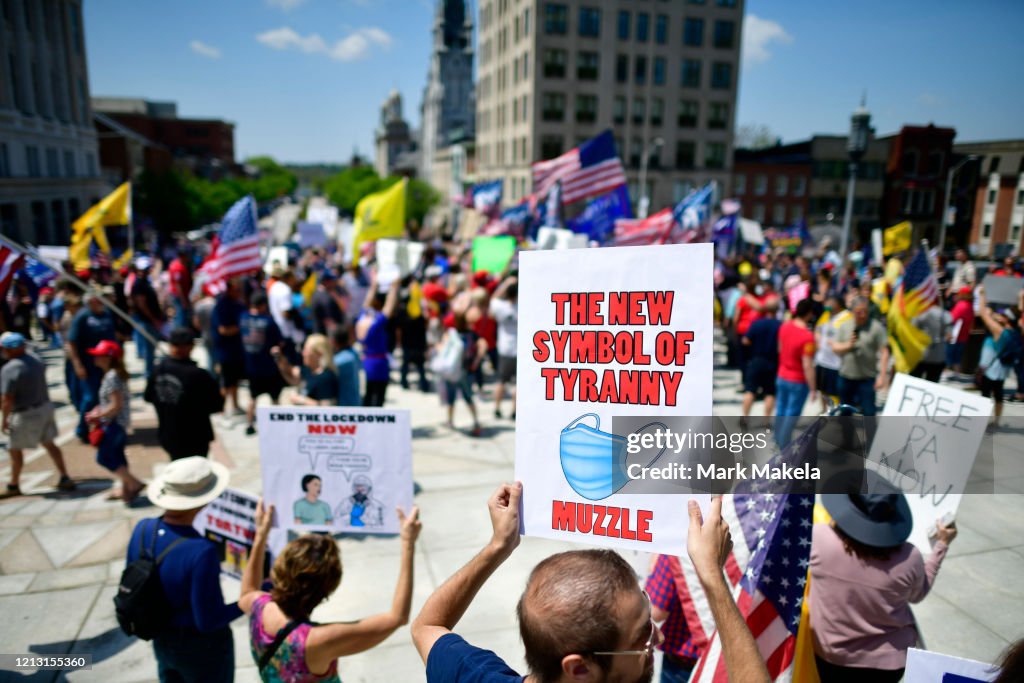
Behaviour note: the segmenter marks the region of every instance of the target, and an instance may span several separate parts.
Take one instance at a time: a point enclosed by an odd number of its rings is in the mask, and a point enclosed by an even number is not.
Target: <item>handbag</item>
[[[99,447],[106,433],[106,427],[101,423],[98,422],[90,426],[88,433],[88,442],[94,447]]]

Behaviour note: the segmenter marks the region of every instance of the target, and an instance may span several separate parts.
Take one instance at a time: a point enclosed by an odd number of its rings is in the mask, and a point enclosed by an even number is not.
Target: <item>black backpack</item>
[[[116,617],[121,628],[126,634],[149,640],[162,633],[169,624],[174,612],[164,593],[159,574],[159,565],[174,547],[186,539],[178,537],[158,556],[154,556],[159,519],[152,526],[152,541],[147,551],[144,540],[145,528],[140,535],[139,545],[140,551],[139,558],[128,564],[122,573],[117,593],[114,598]]]
[[[999,352],[998,357],[999,362],[1006,368],[1011,368],[1015,366],[1020,359],[1021,353],[1021,338],[1019,333],[1015,330],[1010,330],[1010,335],[1007,339],[1007,342]]]

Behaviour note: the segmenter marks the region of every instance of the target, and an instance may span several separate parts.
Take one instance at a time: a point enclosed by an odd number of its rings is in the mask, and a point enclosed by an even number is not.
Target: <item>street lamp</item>
[[[950,216],[951,210],[950,203],[953,179],[957,171],[969,162],[976,161],[979,157],[976,155],[969,155],[958,163],[949,169],[947,176],[947,182],[945,190],[945,197],[943,205],[943,212],[938,245],[940,252],[945,249],[945,242],[947,227],[950,223]]]
[[[664,145],[664,140],[660,137],[656,137],[650,141],[645,148],[641,162],[639,180],[641,196],[638,203],[638,218],[643,219],[647,217],[650,199],[647,194],[647,176],[649,157]]]
[[[857,165],[867,150],[870,132],[870,114],[866,108],[863,98],[860,107],[851,114],[851,126],[847,146],[849,158],[849,175],[847,197],[842,229],[840,256],[845,261],[847,254],[848,244],[852,221]]]

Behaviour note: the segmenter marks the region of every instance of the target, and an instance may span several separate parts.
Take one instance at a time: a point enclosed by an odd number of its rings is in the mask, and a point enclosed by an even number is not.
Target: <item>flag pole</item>
[[[86,293],[92,292],[101,302],[115,314],[122,319],[149,341],[155,348],[159,350],[159,340],[155,338],[144,328],[135,321],[124,311],[100,293],[98,289],[78,278],[76,274],[68,272],[60,265],[56,265],[43,257],[34,245],[22,245],[4,236],[3,239],[44,265],[61,274],[81,289]]]
[[[132,185],[129,181],[128,194],[128,198],[127,202],[128,206],[128,216],[129,220],[128,227],[128,249],[134,259],[135,254],[134,247],[135,240],[134,229],[134,218],[132,206]]]

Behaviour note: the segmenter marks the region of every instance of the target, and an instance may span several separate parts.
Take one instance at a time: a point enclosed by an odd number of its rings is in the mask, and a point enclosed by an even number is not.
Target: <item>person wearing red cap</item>
[[[973,305],[973,292],[971,286],[964,286],[957,291],[956,302],[951,309],[952,327],[953,332],[946,348],[946,365],[955,373],[961,373],[961,363],[964,349],[970,332],[974,324],[975,316]]]
[[[97,463],[119,476],[122,482],[120,498],[130,505],[144,487],[143,483],[130,472],[125,454],[125,448],[130,420],[128,373],[124,366],[122,347],[115,341],[103,340],[87,351],[103,374],[98,394],[99,404],[84,417],[90,426],[90,442],[97,446]]]

